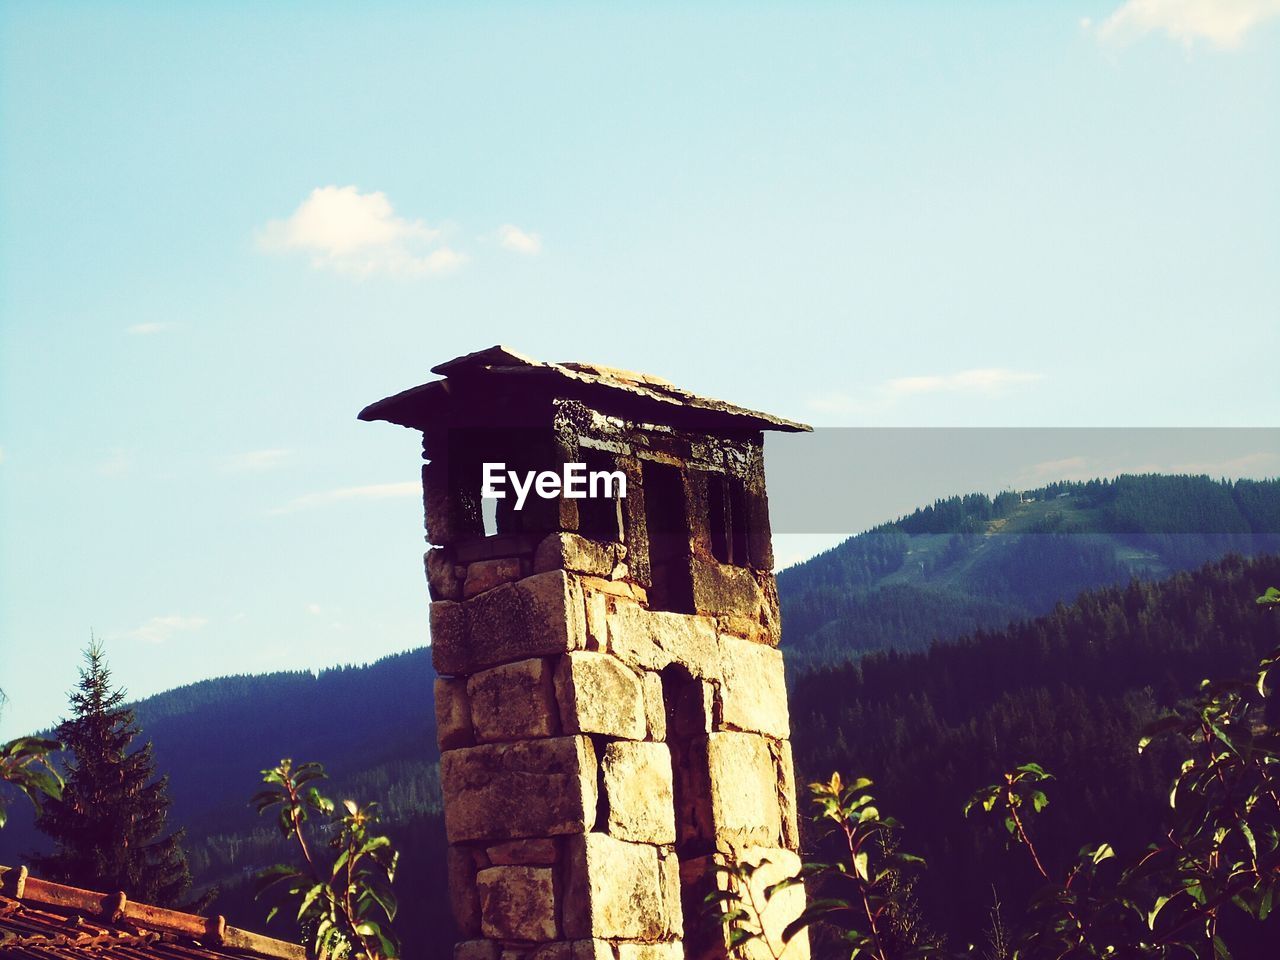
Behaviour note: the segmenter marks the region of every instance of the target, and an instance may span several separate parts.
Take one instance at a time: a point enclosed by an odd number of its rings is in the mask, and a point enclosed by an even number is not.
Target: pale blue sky
[[[1276,332],[1280,325],[1280,13],[1274,0],[1103,0],[1077,3],[562,5],[3,3],[0,18],[0,683],[11,699],[0,732],[11,736],[57,717],[91,627],[104,637],[118,678],[138,696],[210,675],[361,661],[426,641],[416,434],[354,420],[365,403],[428,378],[432,363],[499,341],[545,359],[585,359],[652,371],[698,391],[825,425],[1277,426]]]

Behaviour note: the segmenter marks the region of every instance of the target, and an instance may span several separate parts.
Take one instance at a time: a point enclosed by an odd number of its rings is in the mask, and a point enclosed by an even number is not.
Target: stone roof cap
[[[29,877],[26,868],[0,867],[0,956],[7,958],[58,958],[62,960],[92,960],[125,956],[139,960],[256,960],[307,960],[304,947],[230,926],[221,915],[211,918],[129,901],[124,893],[106,894]]]
[[[381,420],[421,429],[448,416],[451,383],[500,382],[517,391],[563,393],[566,397],[605,404],[622,404],[640,417],[649,416],[654,422],[691,423],[706,427],[794,432],[811,431],[808,425],[688,392],[657,376],[588,363],[574,362],[553,363],[537,361],[510,348],[498,345],[435,365],[431,371],[447,378],[417,386],[367,406],[358,416],[363,421]]]

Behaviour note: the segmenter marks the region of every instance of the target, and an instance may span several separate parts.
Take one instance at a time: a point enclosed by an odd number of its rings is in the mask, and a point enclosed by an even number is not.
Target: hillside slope
[[[1231,553],[1250,555],[1280,550],[1280,481],[1214,481],[1206,477],[1146,475],[1083,483],[1060,483],[1020,494],[1006,493],[993,498],[980,494],[949,498],[858,536],[778,575],[789,664],[793,673],[811,666],[836,663],[879,649],[915,650],[980,629],[999,627],[1046,611],[1088,589],[1125,583],[1131,578],[1159,579]]]

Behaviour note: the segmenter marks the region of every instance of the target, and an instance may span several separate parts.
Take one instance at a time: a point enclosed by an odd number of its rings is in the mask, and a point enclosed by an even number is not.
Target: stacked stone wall
[[[692,557],[695,613],[652,610],[625,546],[558,531],[541,538],[505,537],[434,547],[427,555],[437,717],[453,911],[462,937],[455,960],[670,960],[725,956],[724,931],[692,929],[705,895],[725,880],[715,869],[730,854],[751,862],[770,861],[757,878],[795,872],[799,843],[776,593],[771,573]],[[804,906],[798,886],[774,903],[767,917],[774,937]],[[803,960],[808,948],[799,941],[787,955]]]

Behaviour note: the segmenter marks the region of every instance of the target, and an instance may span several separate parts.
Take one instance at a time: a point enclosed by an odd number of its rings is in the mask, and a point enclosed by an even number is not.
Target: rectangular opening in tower
[[[741,479],[723,474],[713,473],[708,475],[707,486],[708,520],[712,554],[719,563],[748,566],[748,532],[745,485]]]
[[[650,609],[687,613],[694,613],[691,566],[690,526],[687,513],[687,497],[683,475],[679,467],[645,460],[642,465],[642,484],[644,492],[646,526],[649,544],[649,561],[652,586],[649,590]]]
[[[595,540],[621,542],[623,538],[621,502],[615,491],[615,496],[589,496],[578,501],[578,531],[581,535]],[[580,458],[585,467],[588,477],[597,473],[612,473],[618,470],[617,458],[608,452],[588,449],[580,449]],[[599,484],[598,489],[604,486]]]

